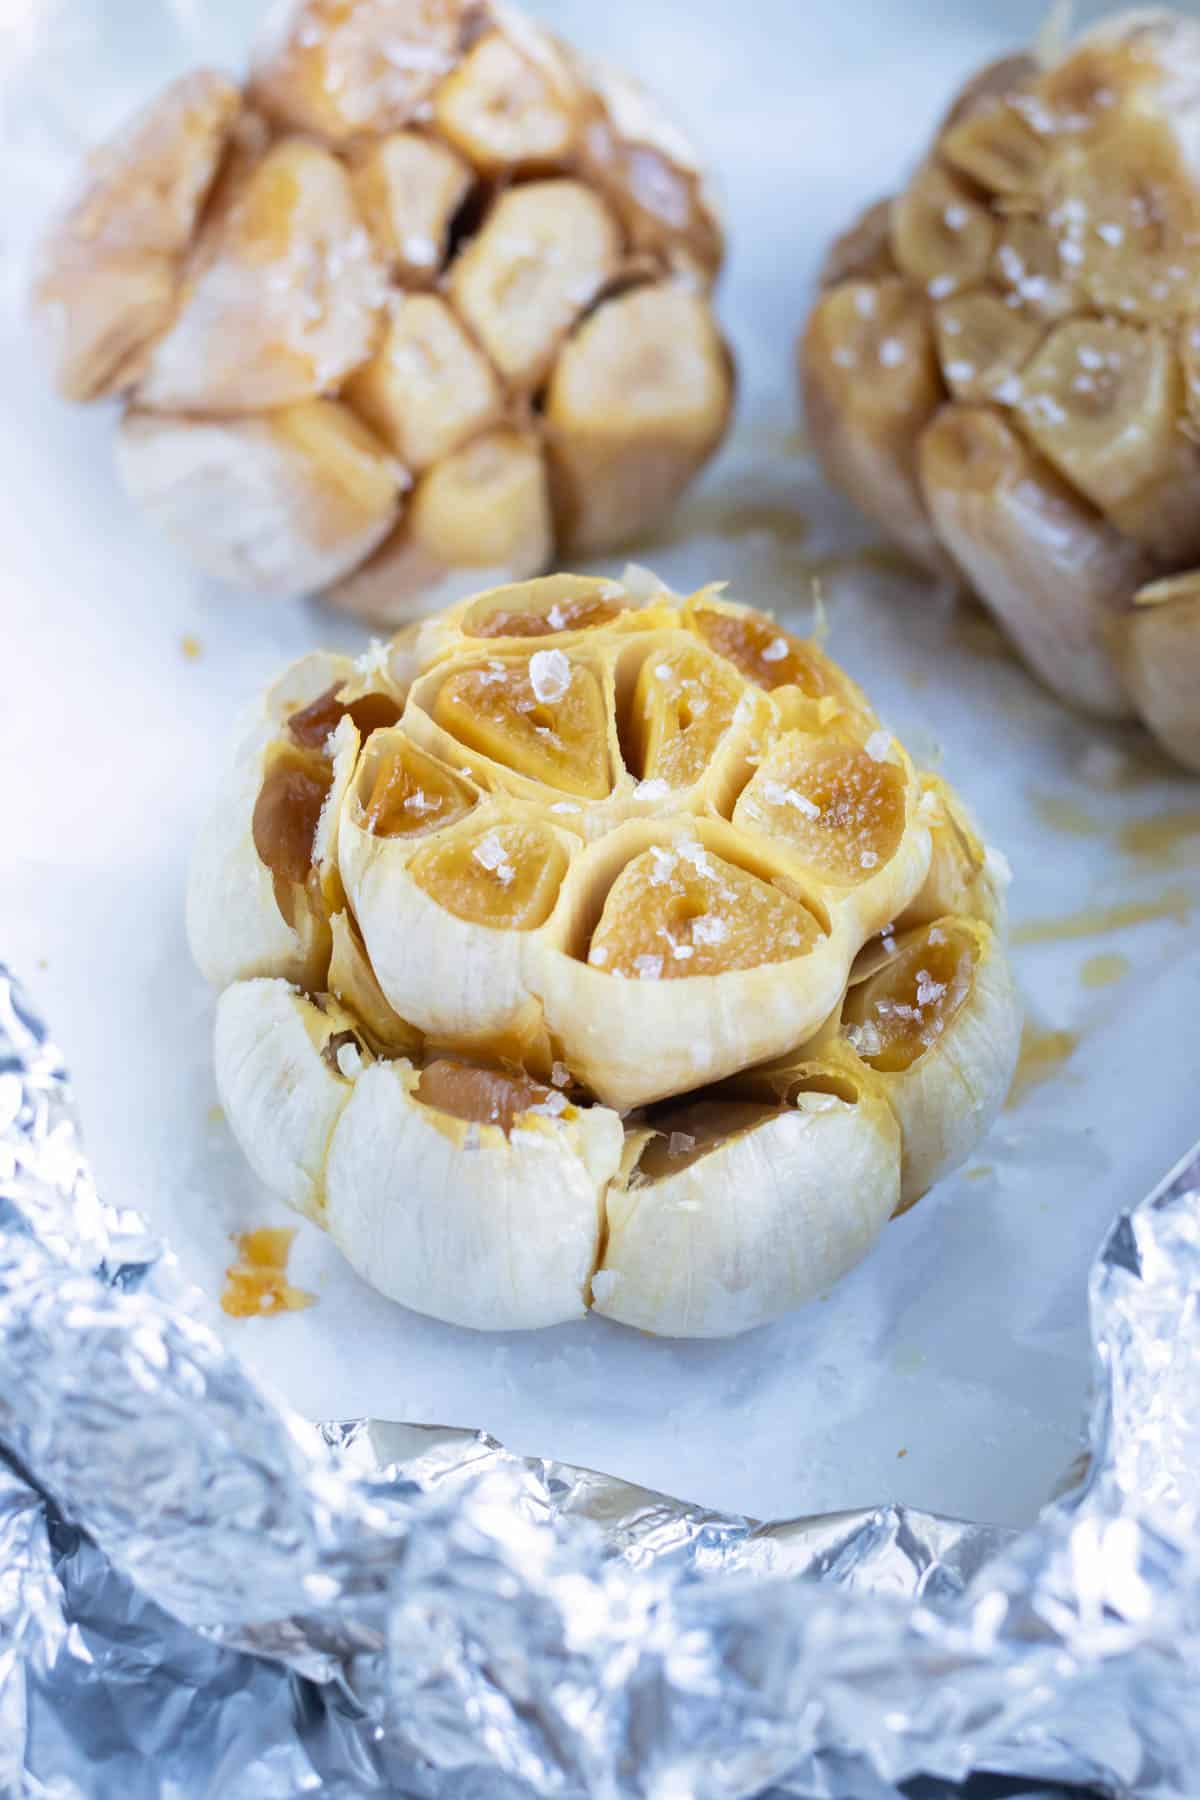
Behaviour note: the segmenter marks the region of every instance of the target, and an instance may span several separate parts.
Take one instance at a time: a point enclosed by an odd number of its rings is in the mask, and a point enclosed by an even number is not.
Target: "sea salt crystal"
[[[693,942],[700,946],[721,944],[728,937],[728,926],[724,920],[710,914],[704,914],[694,919],[691,924]]]
[[[589,951],[588,960],[590,965],[598,967],[604,966],[608,962],[609,952],[606,946],[591,946]]]
[[[552,630],[557,631],[564,629],[567,623],[567,617],[557,602],[551,606],[546,615],[546,621]]]
[[[926,970],[918,970],[916,998],[918,1006],[923,1008],[941,998],[946,990],[946,984],[935,981]]]
[[[694,947],[689,944],[672,942],[672,955],[677,960],[689,960],[695,955]]]
[[[656,845],[651,845],[650,850],[654,865],[650,877],[651,885],[664,885],[674,873],[677,865],[677,857],[672,851]]]
[[[786,639],[781,636],[774,639],[762,650],[761,657],[764,662],[773,663],[783,660],[789,651]]]
[[[699,873],[709,875],[713,874],[712,866],[702,845],[694,840],[688,840],[678,846],[679,854]]]
[[[644,953],[636,957],[633,964],[635,973],[638,979],[644,981],[655,981],[661,978],[663,969],[663,956]]]
[[[969,222],[969,213],[966,207],[960,203],[954,203],[943,209],[943,218],[946,225],[952,231],[962,231]]]
[[[882,1038],[876,1025],[868,1021],[860,1025],[852,1024],[846,1028],[845,1036],[850,1045],[860,1056],[867,1057],[878,1054],[882,1048]]]
[[[874,868],[878,865],[879,859],[878,853],[873,850],[868,849],[863,851],[860,856],[860,866],[867,871]]]
[[[545,705],[559,701],[571,686],[571,665],[561,650],[536,651],[530,658],[529,667],[530,681],[537,700]]]
[[[946,364],[946,374],[952,382],[966,383],[972,380],[976,373],[976,368],[974,364],[963,360],[952,360]]]
[[[685,1132],[677,1131],[671,1131],[668,1142],[668,1156],[677,1157],[689,1154],[696,1146],[696,1140],[694,1136]]]
[[[665,663],[661,663],[654,668],[654,674],[657,679],[664,681],[671,679],[674,672],[669,664]]]
[[[582,809],[578,803],[569,801],[561,801],[552,804],[549,810],[556,814],[578,814]]]
[[[472,859],[487,872],[495,874],[502,884],[509,885],[515,877],[515,869],[507,860],[507,854],[501,841],[495,832],[490,832],[472,848]]]
[[[887,338],[880,346],[878,356],[880,363],[885,367],[893,368],[898,366],[904,361],[905,353],[903,343],[897,338]]]
[[[599,1304],[603,1304],[611,1300],[617,1286],[618,1276],[615,1271],[607,1270],[599,1270],[593,1275],[591,1285],[593,1301]]]
[[[651,801],[666,798],[671,791],[668,783],[663,778],[650,778],[639,781],[635,790],[635,797],[640,800]]]
[[[942,299],[947,297],[953,292],[955,285],[954,277],[946,274],[935,278],[927,283],[927,291],[930,297],[936,299]]]
[[[353,1080],[361,1073],[364,1065],[361,1053],[356,1044],[344,1043],[336,1051],[336,1060],[339,1072],[348,1080]]]
[[[1014,374],[1010,374],[994,384],[991,391],[993,399],[1003,405],[1017,405],[1022,398],[1023,390],[1019,377]]]
[[[770,804],[778,806],[790,806],[812,821],[821,817],[820,806],[794,788],[776,780],[766,780],[763,784],[764,796]]]
[[[864,747],[869,758],[877,763],[887,761],[892,742],[891,735],[883,730],[877,730],[868,738]]]
[[[551,1082],[555,1087],[562,1088],[570,1085],[571,1077],[569,1067],[560,1061],[555,1061],[552,1066],[551,1075]]]
[[[567,1110],[569,1103],[565,1096],[559,1092],[549,1091],[544,1099],[526,1110],[532,1113],[553,1118],[561,1115]]]
[[[386,675],[388,664],[388,648],[384,641],[378,638],[372,638],[368,648],[355,661],[355,670],[364,677],[368,678],[378,675]]]

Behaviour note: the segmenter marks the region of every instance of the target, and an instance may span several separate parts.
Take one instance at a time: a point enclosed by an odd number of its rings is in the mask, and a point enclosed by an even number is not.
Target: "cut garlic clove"
[[[381,625],[396,625],[434,607],[450,605],[488,587],[539,573],[550,561],[553,539],[546,475],[540,442],[535,434],[504,427],[485,434],[439,462],[417,482],[401,525],[370,559],[330,591],[327,598],[340,609]]]
[[[420,472],[458,448],[466,440],[496,421],[501,411],[501,390],[491,365],[473,343],[444,300],[434,295],[419,294],[396,297],[390,306],[385,334],[373,358],[349,379],[342,397],[413,472]]]
[[[1022,374],[1018,416],[1023,427],[1049,461],[1086,497],[1103,510],[1114,509],[1164,474],[1171,461],[1183,399],[1179,365],[1165,333],[1110,321],[1086,319],[1060,324]]]
[[[1003,296],[982,289],[941,302],[935,310],[935,327],[940,363],[954,398],[965,401],[1010,401],[1023,391],[1018,378],[1034,354],[1046,333],[1044,323],[1009,304]]]
[[[331,950],[327,980],[330,994],[354,1015],[361,1024],[365,1037],[377,1055],[416,1057],[422,1047],[422,1035],[390,1006],[379,984],[352,916],[347,911],[338,911],[331,919]]]
[[[332,1137],[327,1168],[325,1224],[350,1264],[379,1292],[420,1312],[478,1330],[534,1329],[582,1316],[600,1242],[604,1189],[620,1163],[624,1137],[618,1116],[602,1107],[576,1108],[525,1081],[507,1083],[522,1090],[515,1099],[500,1093],[504,1077],[440,1070],[433,1080],[402,1062],[376,1064],[360,1076]]]
[[[314,0],[275,0],[254,51],[251,93],[255,103],[277,123],[342,146],[363,134],[395,131],[421,116],[440,81],[451,72],[479,13],[473,0]]]
[[[258,418],[207,419],[131,410],[122,422],[118,442],[118,469],[127,491],[204,573],[232,585],[267,594],[292,594],[321,588],[355,567],[386,537],[396,519],[407,479],[401,468],[344,405],[318,399]]]
[[[263,814],[256,818],[266,779],[277,760],[276,749],[289,747],[287,720],[353,677],[353,665],[343,658],[315,654],[296,664],[276,683],[240,743],[227,780],[199,836],[192,858],[187,893],[187,932],[192,955],[207,980],[217,989],[254,976],[277,976],[310,987],[323,982],[329,942],[293,888],[296,874],[302,890],[313,866],[317,832],[333,781],[333,768],[291,739],[292,767],[307,774],[307,782],[293,782],[291,796],[276,793],[274,819]]]
[[[529,57],[501,30],[483,35],[438,89],[433,102],[433,120],[440,133],[478,169],[489,176],[561,166],[569,159],[575,140],[582,95],[567,83],[564,70],[549,72]]]
[[[940,157],[958,173],[991,194],[1001,195],[1009,202],[1032,202],[1042,190],[1051,158],[1052,144],[1037,124],[1038,109],[1029,103],[1038,68],[1032,57],[1022,55],[1003,59],[981,71],[955,103],[939,134],[937,147]]]
[[[1131,709],[1112,649],[1113,620],[1152,571],[1144,555],[1084,505],[992,410],[947,406],[925,433],[920,450],[923,488],[937,531],[977,592],[1002,622],[1040,678],[1067,700],[1102,717],[1125,718]]]
[[[891,204],[891,249],[899,269],[934,299],[944,298],[984,279],[995,245],[996,225],[987,207],[975,198],[973,190],[945,167],[930,161]]]
[[[917,477],[916,441],[946,395],[937,360],[929,306],[905,281],[849,282],[827,291],[812,311],[801,347],[801,377],[808,428],[817,454],[831,481],[853,494],[859,506],[920,565],[941,574],[950,567],[929,522]]]
[[[334,1129],[351,1096],[354,1082],[369,1057],[351,1016],[327,997],[319,1006],[281,979],[242,980],[225,989],[218,1002],[214,1032],[214,1059],[218,1093],[225,1116],[254,1173],[287,1204],[317,1224],[325,1224],[325,1162]]]
[[[849,281],[875,282],[898,274],[891,248],[891,198],[887,197],[872,204],[844,231],[833,240],[820,270],[818,284],[823,290]]]
[[[1060,260],[1058,234],[1049,223],[1038,216],[1018,213],[1002,221],[990,269],[991,278],[1018,301],[1025,315],[1048,320],[1063,318],[1079,308],[1081,299],[1068,265]]]
[[[172,326],[154,347],[138,389],[138,404],[156,410],[217,414],[249,412],[291,405],[332,389],[371,352],[383,296],[382,275],[356,210],[349,176],[334,155],[294,137],[278,143],[225,188],[197,236],[187,264],[180,307]]]
[[[581,553],[638,539],[672,505],[723,437],[733,401],[730,358],[703,299],[679,286],[658,284],[634,289],[603,302],[567,342],[555,366],[546,397],[545,414],[559,544]]]
[[[1021,1030],[1020,1008],[1004,954],[992,929],[977,920],[943,918],[897,938],[884,966],[848,990],[843,1011],[843,1031],[856,1054],[881,1077],[887,1099],[900,1125],[903,1144],[901,1210],[913,1204],[937,1181],[961,1165],[989,1129],[1009,1090],[1016,1064]]]
[[[455,260],[448,279],[449,298],[511,387],[533,389],[547,376],[562,338],[617,270],[621,245],[616,223],[602,201],[580,182],[562,179],[527,183],[503,192],[477,234]]]
[[[42,245],[32,297],[33,318],[47,345],[57,389],[65,398],[83,402],[117,391],[138,377],[145,352],[171,322],[179,286],[179,266],[242,104],[239,91],[224,75],[200,70],[176,81],[92,158],[81,190],[52,225]]]
[[[1135,595],[1135,607],[1122,626],[1122,664],[1136,707],[1153,734],[1185,767],[1200,773],[1200,607],[1200,576],[1194,573],[1154,582]]]
[[[760,1326],[825,1291],[866,1255],[899,1201],[899,1132],[891,1112],[870,1081],[842,1076],[835,1091],[799,1089],[784,1106],[772,1107],[736,1100],[704,1100],[683,1104],[661,1117],[633,1172],[608,1188],[606,1253],[592,1284],[594,1310],[623,1323],[661,1336],[723,1337]]]
[[[406,285],[431,283],[446,259],[452,221],[473,187],[473,170],[443,144],[410,131],[391,134],[369,144],[350,168],[354,197],[382,268]]]

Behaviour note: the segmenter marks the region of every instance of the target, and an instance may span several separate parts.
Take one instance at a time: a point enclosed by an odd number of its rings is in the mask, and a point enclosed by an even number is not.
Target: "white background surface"
[[[1086,1267],[1114,1211],[1137,1200],[1200,1130],[1200,955],[1192,925],[1163,920],[1114,936],[1019,952],[1017,968],[1040,1024],[1077,1030],[1081,1045],[1060,1076],[1007,1115],[969,1169],[888,1229],[876,1254],[830,1296],[789,1321],[729,1344],[658,1344],[597,1321],[529,1337],[475,1337],[391,1308],[351,1276],[315,1229],[301,1225],[291,1272],[320,1302],[304,1315],[220,1325],[254,1368],[311,1417],[381,1416],[487,1427],[517,1449],[584,1462],[723,1507],[785,1515],[893,1499],[1016,1524],[1029,1518],[1075,1452],[1086,1391]],[[253,1181],[211,1107],[210,1000],[185,953],[181,900],[187,853],[239,709],[290,658],[320,644],[358,651],[367,637],[313,603],[265,604],[197,584],[140,525],[111,475],[109,413],[72,411],[48,398],[16,307],[28,227],[60,182],[72,151],[187,60],[234,60],[248,5],[68,4],[0,0],[0,133],[8,177],[2,258],[0,828],[0,945],[53,1022],[73,1069],[93,1159],[107,1195],[146,1210],[215,1300],[234,1230],[287,1218]],[[784,442],[794,426],[792,343],[827,236],[909,165],[957,78],[1037,25],[1037,5],[742,6],[572,2],[535,10],[668,93],[719,172],[734,250],[721,304],[743,368],[739,432],[662,544],[640,553],[678,586],[728,576],[737,595],[803,624],[811,587],[786,534],[744,527],[743,505],[782,507],[810,520],[812,557],[872,539]],[[1113,834],[1120,820],[1200,805],[1200,784],[1159,773],[1112,796],[1079,774],[1089,744],[1138,745],[1068,717],[1011,662],[971,647],[980,638],[925,587],[860,566],[825,579],[832,647],[916,754],[942,758],[1016,868],[1012,913],[1018,921],[1200,886],[1195,860],[1158,868],[1119,852]],[[1103,829],[1079,836],[1039,824],[1036,795],[1049,793],[1091,811]],[[1121,949],[1133,971],[1120,985],[1091,993],[1079,981],[1086,957]],[[200,660],[183,658],[184,635],[201,640]]]

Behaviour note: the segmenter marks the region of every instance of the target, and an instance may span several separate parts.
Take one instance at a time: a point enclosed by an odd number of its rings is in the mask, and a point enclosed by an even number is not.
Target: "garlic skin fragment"
[[[282,979],[259,979],[228,986],[218,1002],[214,1035],[214,1062],[218,1092],[224,1112],[256,1175],[287,1204],[316,1224],[325,1224],[326,1160],[333,1131],[351,1096],[353,1085],[321,1052],[332,1035],[355,1028],[353,1019],[328,1001],[323,1011]]]
[[[582,1317],[600,1242],[604,1190],[620,1161],[624,1136],[618,1115],[598,1106],[556,1119],[526,1113],[507,1137],[497,1125],[473,1125],[434,1111],[413,1097],[418,1075],[410,1063],[377,1064],[359,1076],[329,1145],[324,1223],[351,1266],[383,1294],[416,1311],[477,1330],[531,1330]]]
[[[792,1109],[722,1143],[676,1173],[648,1183],[610,1186],[607,1205],[608,1240],[601,1268],[593,1279],[593,1310],[622,1323],[662,1336],[718,1338],[756,1328],[824,1292],[865,1257],[899,1200],[899,1129],[887,1105],[865,1087],[855,1105],[825,1093],[799,1093]]]

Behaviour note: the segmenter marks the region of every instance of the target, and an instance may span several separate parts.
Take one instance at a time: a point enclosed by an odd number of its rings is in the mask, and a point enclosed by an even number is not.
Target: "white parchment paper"
[[[1033,5],[944,6],[934,43],[928,9],[894,0],[867,10],[775,3],[744,7],[570,1],[536,10],[669,92],[720,174],[735,249],[722,307],[743,367],[739,432],[661,543],[639,553],[677,587],[725,576],[736,595],[804,625],[819,572],[834,654],[866,685],[891,728],[962,787],[1013,866],[1016,925],[1127,905],[1165,914],[1124,928],[1019,947],[1016,966],[1038,1030],[1077,1034],[1075,1050],[1000,1123],[966,1170],[889,1228],[874,1256],[830,1295],[784,1323],[728,1344],[660,1344],[596,1320],[532,1336],[474,1336],[400,1311],[366,1290],[314,1228],[301,1225],[290,1272],[319,1302],[304,1314],[222,1324],[251,1367],[311,1417],[376,1416],[487,1427],[515,1449],[592,1465],[727,1509],[790,1515],[893,1499],[1002,1524],[1028,1521],[1076,1451],[1086,1383],[1085,1270],[1115,1210],[1137,1199],[1200,1132],[1200,952],[1189,910],[1200,898],[1200,832],[1140,854],[1126,828],[1169,812],[1200,814],[1200,784],[1170,773],[1135,734],[1104,731],[1065,714],[1009,659],[987,624],[920,582],[853,556],[872,536],[818,481],[793,439],[792,345],[824,241],[855,207],[894,183],[958,76],[1037,25]],[[0,828],[0,944],[48,1014],[73,1068],[96,1172],[110,1198],[139,1205],[167,1235],[216,1305],[235,1230],[292,1220],[251,1178],[215,1109],[208,1048],[212,1004],[186,954],[181,897],[188,852],[240,708],[287,660],[321,644],[357,652],[368,637],[313,603],[266,604],[197,583],[149,533],[118,490],[109,455],[112,415],[66,408],[49,398],[18,308],[29,232],[81,145],[188,60],[236,62],[249,8],[87,0],[36,9],[0,8],[0,129],[9,179],[3,220],[0,447]],[[1126,958],[1127,972],[1103,988],[1086,985],[1098,955]]]

